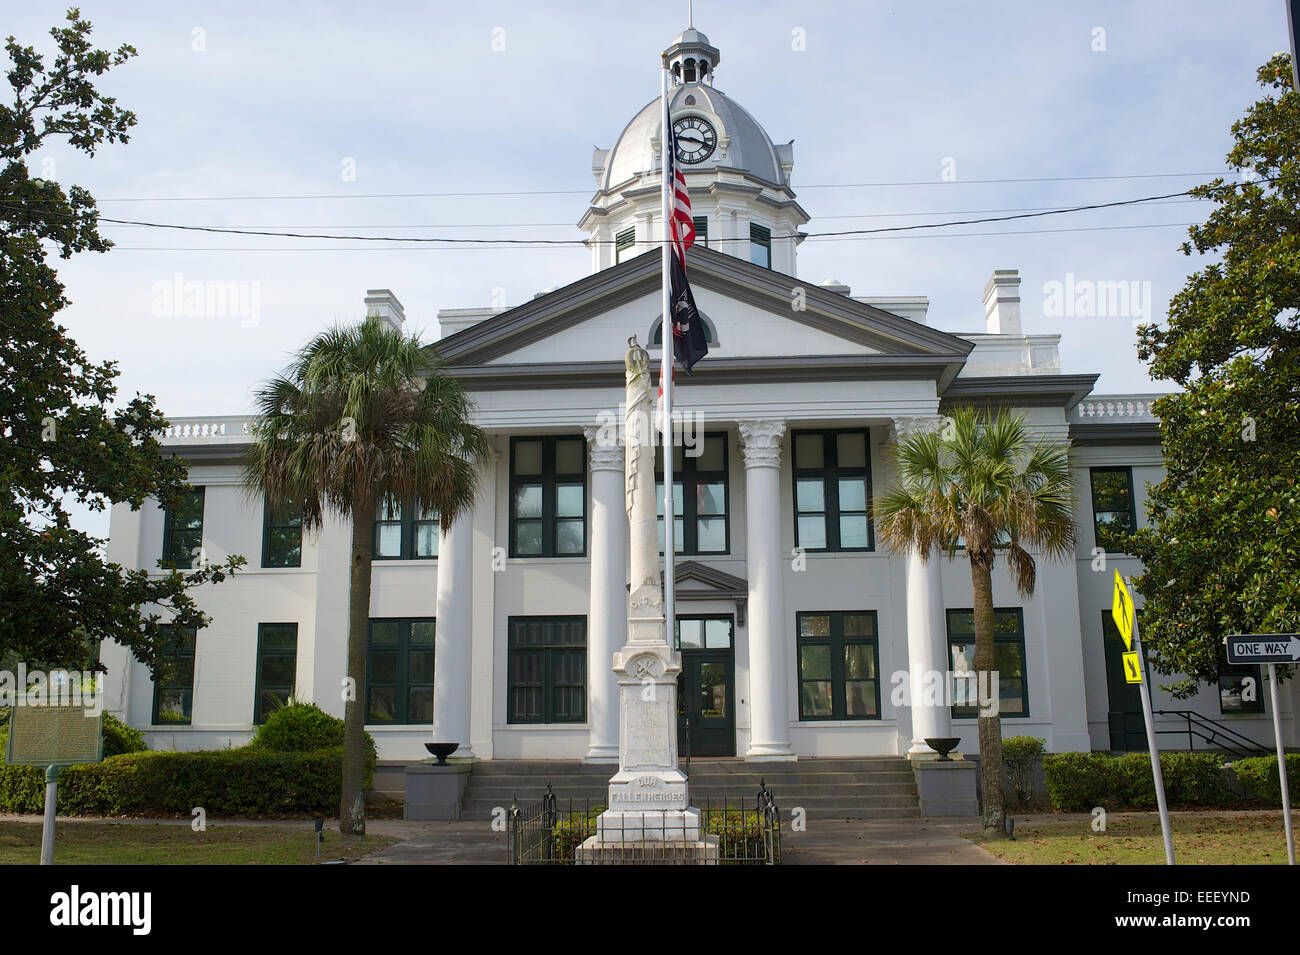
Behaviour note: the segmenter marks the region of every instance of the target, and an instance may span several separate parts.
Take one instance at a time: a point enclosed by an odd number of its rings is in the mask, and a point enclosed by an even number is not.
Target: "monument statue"
[[[676,695],[681,656],[668,643],[661,583],[656,500],[654,402],[648,353],[632,336],[626,357],[625,440],[626,509],[629,521],[629,559],[628,632],[626,644],[614,654],[613,669],[618,678],[620,717],[619,770],[610,781],[608,809],[597,818],[597,832],[575,852],[578,862],[713,861],[718,857],[717,838],[703,834],[700,810],[689,806],[686,777],[677,766]]]

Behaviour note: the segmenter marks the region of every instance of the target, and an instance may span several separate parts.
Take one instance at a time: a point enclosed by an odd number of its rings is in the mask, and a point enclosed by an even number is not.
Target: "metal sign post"
[[[101,762],[103,756],[102,713],[98,708],[88,709],[80,705],[18,705],[11,709],[5,757],[5,764],[45,766],[46,775],[45,799],[40,864],[53,865],[59,767]]]
[[[1124,656],[1135,658],[1126,662],[1126,681],[1138,683],[1143,713],[1164,845],[1166,864],[1175,865],[1172,836],[1159,753],[1154,726],[1152,707],[1147,682],[1142,677],[1140,662],[1143,658],[1141,649],[1140,636],[1132,599],[1127,587],[1120,573],[1116,570],[1112,613],[1120,633],[1130,652]]]
[[[1273,720],[1278,761],[1282,806],[1289,864],[1295,866],[1295,846],[1289,799],[1288,771],[1282,737],[1278,698],[1278,684],[1275,663],[1268,663],[1268,670]]]
[[[1300,634],[1248,634],[1230,636],[1227,640],[1227,656],[1230,664],[1267,664],[1275,741],[1277,753],[1282,806],[1289,864],[1295,865],[1295,845],[1289,798],[1288,774],[1281,728],[1276,664],[1300,662]]]

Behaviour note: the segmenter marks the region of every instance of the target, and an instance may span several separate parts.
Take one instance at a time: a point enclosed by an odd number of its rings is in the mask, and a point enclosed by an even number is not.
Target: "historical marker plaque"
[[[101,762],[103,753],[102,712],[88,713],[84,706],[24,706],[11,707],[5,762],[10,765],[65,766]]]

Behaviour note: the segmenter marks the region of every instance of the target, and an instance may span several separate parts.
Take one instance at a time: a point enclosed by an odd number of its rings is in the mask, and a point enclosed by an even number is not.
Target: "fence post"
[[[517,794],[513,794],[508,816],[508,848],[511,865],[521,865],[520,856],[519,809],[517,803]]]

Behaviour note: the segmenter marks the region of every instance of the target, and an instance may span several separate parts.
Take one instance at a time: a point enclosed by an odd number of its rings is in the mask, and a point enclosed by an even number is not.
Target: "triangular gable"
[[[962,362],[973,346],[969,342],[806,282],[706,248],[693,248],[688,255],[688,267],[693,285],[830,334],[834,339],[860,346],[843,352],[933,358],[943,362]],[[437,342],[437,349],[452,367],[482,365],[523,350],[530,345],[620,305],[653,296],[660,285],[660,254],[654,250],[541,296]],[[639,327],[629,330],[643,336],[645,331]]]

